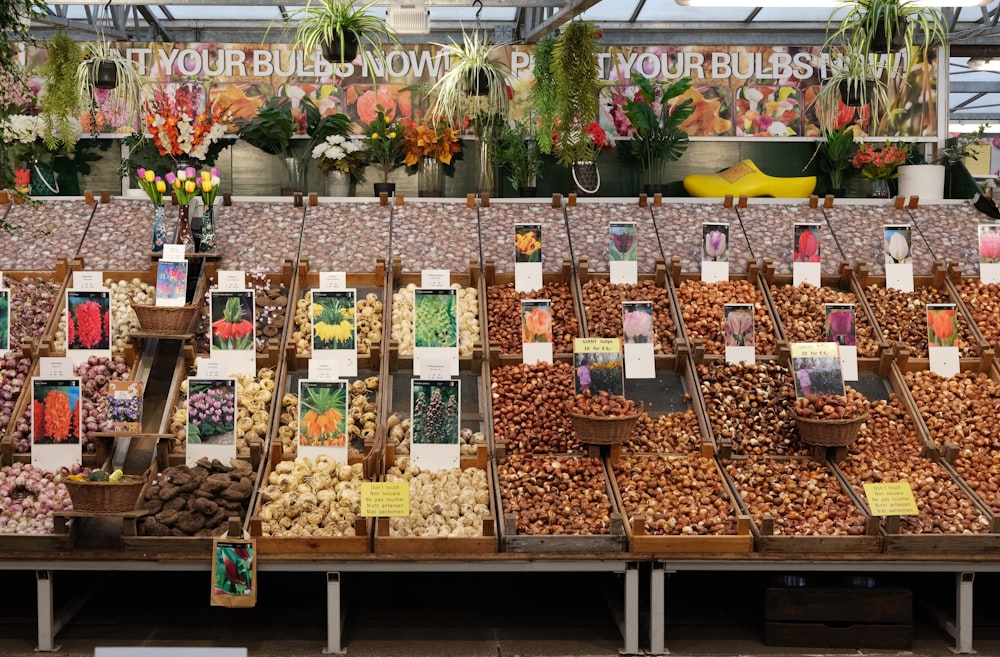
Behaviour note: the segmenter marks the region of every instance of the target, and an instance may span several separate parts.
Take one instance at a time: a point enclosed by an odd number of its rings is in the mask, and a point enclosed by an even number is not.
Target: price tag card
[[[67,357],[62,357],[58,358],[52,357],[43,357],[39,359],[39,375],[41,378],[60,379],[71,378],[75,376],[74,369],[74,365],[71,359]]]
[[[48,471],[55,472],[64,467],[71,467],[82,462],[81,422],[81,383],[79,378],[52,379],[46,378],[32,379],[31,424],[31,464]]]
[[[753,304],[724,304],[723,330],[725,349],[725,358],[728,363],[744,363],[755,364],[755,345],[754,308]]]
[[[340,379],[337,363],[333,360],[329,360],[310,358],[308,361],[308,378],[312,380],[323,381],[331,381]]]
[[[609,251],[609,271],[611,283],[629,284],[633,285],[638,283],[637,260],[637,224],[633,222],[611,222],[609,230],[610,234]]]
[[[346,272],[319,272],[319,290],[344,290],[347,286]]]
[[[425,379],[434,380],[447,380],[451,378],[452,361],[448,360],[442,360],[427,358],[422,361],[421,368],[421,377]]]
[[[729,277],[729,264],[728,260],[729,248],[729,224],[703,223],[701,237],[702,250],[701,281],[709,283],[727,281]]]
[[[438,289],[416,288],[414,292],[414,371],[417,376],[424,377],[423,364],[429,361],[447,361],[451,363],[450,376],[459,376],[458,328],[457,317],[458,301],[457,290],[450,288]]]
[[[0,289],[0,353],[8,351],[10,347],[9,331],[10,323],[10,289]]]
[[[539,289],[543,286],[542,243],[542,224],[525,224],[517,223],[515,227],[514,267],[515,273],[515,290],[526,293]]]
[[[885,225],[884,230],[884,245],[886,280],[886,287],[908,292],[914,292],[912,253],[912,227],[908,225]]]
[[[790,343],[792,369],[794,376],[794,382],[797,397],[805,397],[814,393],[845,396],[845,390],[840,361],[838,345],[832,342],[816,342],[814,343]]]
[[[246,289],[246,280],[244,271],[236,270],[221,270],[217,271],[218,281],[217,289],[221,291],[238,291]]]
[[[643,301],[632,302],[627,301],[622,304],[625,379],[646,379],[655,378],[655,340],[653,324],[653,310],[651,302]]]
[[[458,468],[460,464],[460,417],[461,407],[460,384],[459,380],[436,380],[414,379],[411,383],[411,461],[418,467],[430,470],[438,470]]]
[[[185,260],[185,245],[181,244],[164,244],[162,253],[161,260],[176,262]]]
[[[177,261],[162,259],[157,262],[157,274],[155,296],[155,306],[180,307],[185,305],[188,273],[188,262],[184,259]]]
[[[854,304],[824,304],[826,341],[838,343],[843,379],[847,381],[859,381],[856,340],[856,309]]]
[[[198,378],[213,379],[223,378],[226,376],[225,365],[223,362],[217,359],[201,357],[196,360],[196,374]]]
[[[235,378],[204,379],[200,378],[188,378],[188,385],[186,465],[193,468],[201,458],[218,459],[225,464],[236,457],[235,423],[237,403]]]
[[[980,275],[982,283],[1000,283],[1000,225],[986,224],[980,224],[978,228],[980,261]]]
[[[73,288],[82,291],[98,291],[104,288],[103,281],[103,272],[99,271],[73,271]]]
[[[793,285],[797,287],[805,282],[817,287],[821,286],[821,224],[811,224],[797,223],[793,225],[794,236],[792,269],[793,273]]]
[[[311,310],[312,316],[312,360],[328,360],[334,362],[340,377],[357,377],[357,346],[355,317],[356,313],[356,289],[345,290],[313,290]]]
[[[421,287],[429,289],[441,290],[450,288],[450,271],[438,269],[421,270]]]
[[[342,464],[348,464],[348,435],[347,422],[349,402],[348,385],[346,381],[310,380],[300,380],[298,389],[299,401],[297,446],[298,454],[314,460],[321,455],[325,455]]]
[[[410,516],[409,482],[401,481],[397,482],[361,482],[360,515],[367,517],[406,517]]]
[[[624,371],[621,341],[616,338],[574,338],[575,393],[591,392],[592,393],[605,392],[611,395],[624,396]]]
[[[71,289],[66,291],[67,332],[67,345],[66,354],[75,365],[87,360],[91,356],[112,358],[111,335],[110,289],[86,290]]]
[[[959,348],[954,344],[958,333],[957,320],[957,310],[955,304],[926,304],[926,309],[929,358],[931,371],[943,377],[952,377],[960,372],[960,359]]]
[[[526,364],[533,364],[537,362],[553,363],[553,335],[552,331],[553,319],[551,304],[551,300],[545,299],[527,299],[521,301],[522,362]]]
[[[900,482],[878,483],[865,483],[864,487],[869,509],[873,517],[920,515],[912,492],[912,488],[908,482],[902,481]]]

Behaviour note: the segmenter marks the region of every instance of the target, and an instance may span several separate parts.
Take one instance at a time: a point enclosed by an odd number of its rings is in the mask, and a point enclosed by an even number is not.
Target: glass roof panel
[[[741,7],[737,8],[732,7],[724,8],[692,7],[681,6],[672,1],[664,0],[647,1],[638,17],[638,21],[696,21],[700,22],[711,21],[745,21],[752,13],[752,8]]]
[[[777,22],[803,22],[816,21],[825,22],[830,19],[832,8],[828,7],[810,7],[808,2],[803,2],[803,6],[799,8],[783,8],[779,7],[763,8],[757,15],[754,21]],[[837,13],[844,10],[836,9]]]
[[[635,9],[638,4],[638,0],[603,0],[581,14],[581,17],[586,20],[602,21],[628,21],[631,17]]]
[[[210,5],[166,4],[166,8],[176,20],[222,20],[226,19],[249,20],[267,20],[281,18],[277,6],[223,5],[218,4]]]
[[[459,7],[443,7],[433,6],[429,8],[431,21],[460,21],[464,24],[473,25],[476,19],[477,8]],[[486,21],[513,21],[516,14],[516,8],[487,7],[482,9],[479,20]]]

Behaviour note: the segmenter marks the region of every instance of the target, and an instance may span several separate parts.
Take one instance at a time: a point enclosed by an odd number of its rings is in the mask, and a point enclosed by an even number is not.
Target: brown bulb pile
[[[793,381],[787,369],[773,362],[731,364],[715,360],[698,365],[697,369],[709,421],[716,441],[731,441],[733,451],[740,454],[779,455],[808,454],[810,450],[800,445],[791,412],[795,397]]]
[[[508,453],[515,454],[580,452],[581,447],[573,432],[571,420],[566,410],[566,404],[574,395],[574,369],[567,363],[558,362],[553,364],[539,363],[532,365],[518,364],[497,368],[491,372],[492,414],[495,440],[505,440]]]
[[[951,303],[950,297],[944,292],[928,286],[917,286],[912,294],[876,285],[872,285],[863,290],[885,340],[891,343],[904,342],[913,358],[928,358],[927,304]],[[970,336],[970,332],[960,312],[957,316],[957,336],[954,343],[959,349],[960,356],[964,358],[972,358],[976,356]]]
[[[805,282],[797,287],[790,285],[770,285],[770,293],[788,342],[818,342],[826,340],[825,315],[824,304],[830,303],[843,304],[857,304],[857,299],[853,293],[825,286],[815,287]],[[874,332],[864,313],[859,308],[856,315],[857,352],[859,356],[873,358],[877,356],[878,345],[874,337]]]
[[[962,372],[948,379],[928,371],[906,373],[906,381],[932,440],[939,445],[952,442],[958,445],[959,450],[952,466],[994,513],[1000,513],[1000,430],[995,421],[1000,415],[1000,383],[983,373]]]
[[[964,278],[956,284],[957,291],[969,310],[977,326],[989,344],[996,349],[1000,343],[1000,284],[990,283],[984,283],[978,278]]]
[[[781,460],[752,457],[748,460],[728,463],[725,468],[734,481],[743,502],[758,528],[765,517],[774,518],[774,534],[792,536],[827,535],[861,535],[865,532],[866,518],[840,486],[835,476],[820,462],[809,460]]]
[[[744,280],[737,280],[709,283],[693,280],[684,280],[677,289],[678,301],[685,330],[689,341],[702,340],[708,354],[723,354],[725,350],[723,335],[724,306],[728,303],[754,304],[754,329],[756,344],[755,352],[759,355],[771,355],[775,353],[776,341],[774,329],[761,291],[754,283]]]
[[[653,280],[642,280],[635,284],[623,284],[611,283],[605,279],[592,279],[582,286],[581,290],[589,337],[622,338],[622,303],[626,301],[647,301],[652,303],[654,339],[654,351],[659,354],[668,354],[673,352],[673,343],[676,337],[676,329],[671,314],[669,293],[667,289],[657,286]]]
[[[848,457],[838,465],[859,497],[865,498],[863,484],[870,483],[906,481],[910,484],[920,515],[900,517],[902,533],[927,534],[965,534],[990,532],[990,520],[979,511],[972,499],[959,486],[942,466],[920,455],[923,448],[912,421],[900,401],[895,397],[888,401],[871,401],[870,406],[870,419],[861,427],[857,442],[849,448]]]
[[[571,353],[573,349],[573,339],[579,336],[578,322],[575,313],[572,296],[567,285],[560,283],[547,283],[542,288],[526,293],[517,292],[512,284],[497,286],[490,286],[487,290],[487,310],[489,326],[489,340],[498,342],[502,354],[520,354],[522,350],[521,311],[521,300],[530,299],[551,299],[552,314],[553,349],[554,353]]]
[[[607,483],[603,465],[600,459],[584,457],[548,456],[515,456],[498,465],[498,475],[503,511],[515,515],[518,534],[541,535],[562,534],[583,535],[610,534],[612,505],[607,493]]]
[[[863,398],[859,399],[860,395],[852,396],[833,395],[818,393],[814,393],[804,397],[796,399],[794,406],[795,411],[798,416],[807,418],[836,420],[857,418],[866,411]]]
[[[656,535],[726,535],[735,533],[736,524],[729,494],[713,459],[693,455],[649,456],[624,455],[613,468],[623,505],[625,518],[644,518],[645,533]]]
[[[634,401],[621,396],[613,395],[603,390],[593,393],[589,390],[573,396],[566,404],[567,409],[570,413],[595,417],[623,417],[636,415],[638,411],[637,405]]]
[[[671,413],[653,418],[644,412],[637,421],[629,438],[623,443],[622,448],[625,452],[644,453],[690,452],[699,450],[702,440],[700,429],[696,415],[691,409],[683,412]]]

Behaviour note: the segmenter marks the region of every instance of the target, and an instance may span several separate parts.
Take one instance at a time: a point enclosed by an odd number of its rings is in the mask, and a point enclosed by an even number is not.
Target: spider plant
[[[308,0],[305,6],[289,13],[289,21],[298,24],[294,41],[308,53],[313,53],[318,46],[322,48],[324,57],[331,63],[347,63],[353,61],[359,48],[371,63],[377,62],[385,70],[385,56],[382,49],[385,44],[399,44],[398,38],[383,18],[370,14],[369,10],[376,4],[376,0],[364,4],[356,8],[350,0]]]
[[[486,131],[506,120],[509,112],[508,81],[512,73],[507,63],[500,59],[500,54],[505,44],[491,44],[478,30],[469,34],[463,30],[462,43],[436,44],[450,63],[449,69],[433,86],[430,93],[436,97],[430,113],[452,122],[460,124],[468,117],[476,126],[478,135],[483,136]]]
[[[83,58],[76,71],[76,82],[79,94],[87,106],[97,103],[93,88],[106,88],[109,93],[105,103],[114,108],[132,121],[145,101],[148,94],[146,79],[142,76],[136,63],[124,56],[120,50],[113,47],[109,41],[101,40],[85,43],[83,47]],[[111,87],[100,87],[97,83],[102,67],[113,69],[115,82]]]

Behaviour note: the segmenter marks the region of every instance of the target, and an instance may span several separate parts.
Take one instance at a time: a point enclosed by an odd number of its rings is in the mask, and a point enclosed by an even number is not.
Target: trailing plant
[[[77,71],[82,60],[81,50],[77,42],[65,34],[56,34],[50,41],[48,47],[48,59],[42,69],[42,74],[46,79],[45,93],[39,101],[46,128],[44,138],[46,145],[53,150],[61,144],[72,149],[79,137],[79,125],[74,126],[73,122],[76,118],[81,104],[79,89],[77,85]]]
[[[552,67],[558,100],[558,120],[562,133],[581,129],[598,118],[599,108],[600,81],[595,60],[596,42],[598,31],[591,21],[573,20],[568,23],[556,39],[554,46]]]
[[[127,117],[130,125],[135,121],[138,111],[149,97],[147,81],[141,74],[137,64],[123,55],[119,49],[112,47],[109,41],[103,39],[98,41],[84,43],[83,58],[76,72],[77,93],[94,112],[98,106],[97,90],[93,87],[101,64],[107,62],[115,67],[117,84],[113,89],[101,90],[102,94],[106,94],[102,103],[114,108],[115,113]],[[95,125],[90,129],[96,131]]]
[[[892,52],[893,49],[903,48],[910,52],[918,44],[929,49],[948,42],[949,29],[940,8],[918,3],[913,0],[851,0],[832,12],[827,25],[827,37],[824,51],[833,46],[845,47],[849,52],[863,55],[867,60],[869,55]],[[841,12],[846,7],[846,13]]]
[[[556,124],[559,111],[558,95],[553,68],[555,37],[551,35],[547,35],[538,41],[534,50],[534,63],[533,76],[535,81],[531,91],[531,101],[534,114],[537,124],[536,130],[538,145],[542,153],[549,154],[552,149],[552,131]]]
[[[370,14],[369,10],[377,4],[376,0],[364,4],[356,8],[351,0],[308,0],[304,7],[290,12],[288,21],[298,25],[294,40],[296,44],[301,45],[307,54],[313,53],[317,47],[324,46],[324,56],[329,55],[329,46],[336,45],[341,56],[337,63],[345,63],[343,53],[348,42],[353,41],[358,45],[363,57],[367,57],[370,63],[378,62],[384,71],[385,65],[384,45],[399,43],[398,37],[383,18]]]
[[[440,52],[449,62],[449,70],[435,83],[430,92],[435,98],[430,114],[441,118],[448,122],[460,125],[467,119],[475,126],[478,136],[482,137],[492,129],[493,125],[503,123],[509,114],[508,81],[511,75],[510,67],[500,57],[501,51],[506,44],[492,44],[477,30],[469,34],[463,30],[462,43],[434,44],[441,48]]]

